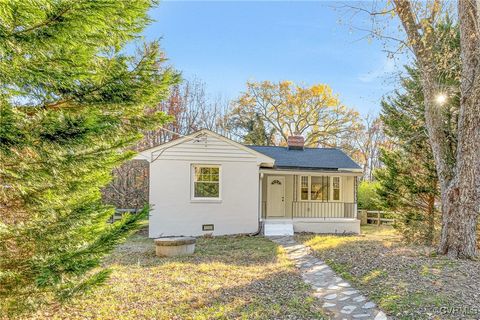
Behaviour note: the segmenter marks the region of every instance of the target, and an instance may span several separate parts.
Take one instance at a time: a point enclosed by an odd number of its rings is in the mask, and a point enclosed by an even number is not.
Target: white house
[[[218,235],[255,233],[264,231],[266,235],[290,234],[296,232],[341,233],[360,233],[360,224],[356,212],[356,182],[361,173],[361,168],[341,150],[333,148],[304,148],[302,136],[289,137],[287,147],[269,146],[246,146],[207,130],[201,130],[192,134],[141,152],[136,159],[146,159],[150,163],[149,186],[149,197],[152,208],[149,224],[149,236],[153,238],[165,236],[182,235],[198,236],[208,233]]]

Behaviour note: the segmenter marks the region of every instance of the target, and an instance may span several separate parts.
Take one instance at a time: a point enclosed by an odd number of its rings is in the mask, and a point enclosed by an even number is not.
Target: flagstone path
[[[299,269],[304,280],[308,284],[315,290],[314,296],[319,299],[326,314],[333,319],[365,319],[384,320],[388,319],[384,312],[378,309],[375,303],[370,301],[346,281],[339,276],[327,265],[321,260],[310,254],[310,249],[304,245],[297,242],[290,236],[269,237],[269,239],[281,245],[286,251],[287,255],[296,265]]]

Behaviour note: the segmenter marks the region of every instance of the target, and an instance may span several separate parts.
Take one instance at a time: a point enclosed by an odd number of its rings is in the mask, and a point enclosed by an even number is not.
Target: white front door
[[[285,217],[285,177],[281,176],[267,176],[267,217]]]

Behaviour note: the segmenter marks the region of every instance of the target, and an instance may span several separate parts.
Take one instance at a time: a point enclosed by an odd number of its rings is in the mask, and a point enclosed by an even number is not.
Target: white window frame
[[[307,175],[299,175],[298,192],[299,197],[297,197],[299,201],[310,202],[341,202],[342,200],[342,178],[339,176],[331,176],[325,175],[325,177],[329,177],[329,192],[328,199],[327,201],[319,200],[311,200],[311,177],[313,176]],[[333,200],[333,179],[335,178],[339,178],[339,182],[340,194],[339,200]],[[302,177],[307,177],[308,183],[308,199],[304,200],[301,193],[302,189]]]
[[[338,176],[331,176],[330,183],[330,197],[329,202],[341,202],[342,200],[342,177]],[[340,179],[339,180],[339,198],[338,200],[334,200],[333,194],[334,196],[333,180],[336,178]]]
[[[190,176],[191,184],[191,201],[194,202],[218,202],[222,201],[222,169],[221,165],[217,164],[210,164],[196,163],[191,165],[191,178]],[[195,197],[195,169],[198,168],[203,168],[201,167],[214,168],[218,168],[219,170],[219,192],[218,197]]]

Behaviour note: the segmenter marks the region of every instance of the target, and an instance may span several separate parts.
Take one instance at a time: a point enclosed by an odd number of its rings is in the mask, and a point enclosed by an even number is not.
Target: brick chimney
[[[294,134],[296,135],[288,136],[287,141],[288,149],[291,150],[303,150],[304,148],[304,137],[298,134]]]

